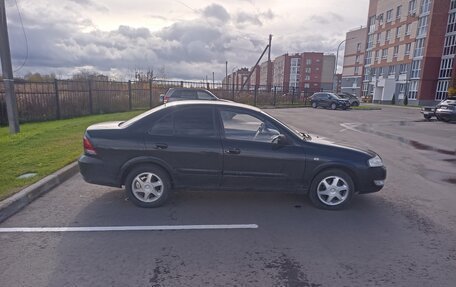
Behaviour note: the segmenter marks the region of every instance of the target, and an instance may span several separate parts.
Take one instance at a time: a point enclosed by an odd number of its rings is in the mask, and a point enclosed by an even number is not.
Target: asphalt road
[[[387,184],[379,193],[355,197],[350,209],[334,212],[315,209],[304,196],[291,194],[251,192],[200,192],[196,191],[175,193],[168,205],[155,209],[140,209],[128,202],[122,190],[87,184],[77,175],[3,223],[0,227],[54,227],[141,226],[203,224],[257,224],[257,229],[81,232],[0,233],[0,286],[456,286],[456,124],[423,121],[417,109],[388,107],[380,111],[337,111],[306,109],[290,109],[268,110],[274,116],[316,136],[336,141],[373,149],[383,157],[388,169]]]

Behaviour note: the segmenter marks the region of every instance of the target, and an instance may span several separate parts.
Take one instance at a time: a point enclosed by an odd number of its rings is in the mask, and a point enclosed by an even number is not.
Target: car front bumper
[[[376,192],[382,189],[384,186],[387,174],[385,166],[380,167],[375,167],[364,170],[358,176],[357,188],[357,192],[361,194]]]

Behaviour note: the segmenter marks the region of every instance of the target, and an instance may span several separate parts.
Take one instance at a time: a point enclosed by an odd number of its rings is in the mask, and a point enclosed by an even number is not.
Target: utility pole
[[[14,88],[14,81],[12,68],[10,51],[6,15],[5,0],[0,0],[0,55],[2,67],[4,85],[8,119],[9,126],[9,130],[11,134],[17,134],[20,130],[18,116],[17,105],[15,93]]]
[[[272,77],[272,71],[271,54],[271,48],[272,36],[270,33],[269,37],[268,52],[267,73],[267,87],[269,93],[271,91]]]
[[[212,72],[212,87],[214,90],[215,86],[215,74],[216,73]]]
[[[226,61],[226,75],[225,79],[226,79],[225,83],[228,84],[228,61]]]

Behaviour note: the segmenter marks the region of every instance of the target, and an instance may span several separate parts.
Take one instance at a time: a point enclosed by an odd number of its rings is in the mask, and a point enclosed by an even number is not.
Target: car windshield
[[[305,133],[300,132],[299,129],[298,129],[291,125],[287,124],[286,124],[269,114],[263,111],[263,113],[267,115],[269,117],[273,119],[279,123],[285,128],[292,133],[302,140],[306,141],[306,137]]]

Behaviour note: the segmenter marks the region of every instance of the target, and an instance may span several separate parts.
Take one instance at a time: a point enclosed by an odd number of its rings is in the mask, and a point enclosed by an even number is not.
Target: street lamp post
[[[355,38],[348,38],[350,39],[346,39],[340,42],[337,49],[335,65],[334,69],[333,78],[332,89],[335,93],[336,92],[335,89],[334,84],[336,80],[337,67],[338,65],[339,50],[342,44],[348,40],[351,40]]]

